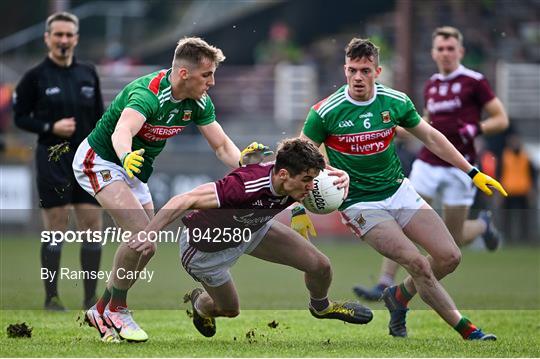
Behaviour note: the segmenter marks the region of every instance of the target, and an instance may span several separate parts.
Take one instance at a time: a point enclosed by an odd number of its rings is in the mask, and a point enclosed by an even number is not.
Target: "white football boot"
[[[134,342],[144,342],[148,340],[148,335],[144,330],[140,328],[138,324],[134,321],[130,311],[126,308],[118,307],[116,312],[110,311],[109,307],[108,305],[105,309],[103,316],[106,324],[107,325],[115,329],[121,339]]]
[[[85,321],[89,326],[93,327],[98,331],[103,342],[114,343],[120,342],[118,335],[114,329],[110,327],[104,322],[103,317],[99,313],[95,305],[88,309],[85,313]]]

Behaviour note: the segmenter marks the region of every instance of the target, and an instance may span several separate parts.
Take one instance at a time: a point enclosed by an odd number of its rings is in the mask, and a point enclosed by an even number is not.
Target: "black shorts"
[[[70,151],[61,155],[55,159],[49,159],[48,146],[38,144],[36,151],[36,167],[37,177],[36,179],[39,197],[39,203],[41,208],[49,208],[71,204],[86,203],[98,205],[98,203],[92,196],[82,189],[76,180],[73,173],[72,164],[76,148],[70,148]]]

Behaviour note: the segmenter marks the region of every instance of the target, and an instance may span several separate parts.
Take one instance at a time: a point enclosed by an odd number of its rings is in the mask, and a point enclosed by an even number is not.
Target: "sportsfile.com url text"
[[[85,231],[41,231],[41,243],[48,243],[52,246],[56,246],[63,243],[99,243],[103,246],[109,243],[128,243],[134,240],[162,243],[178,243],[182,235],[186,233],[188,242],[198,242],[229,243],[249,242],[252,238],[252,233],[250,228],[196,228],[180,227],[175,231],[170,230],[150,231],[148,232],[144,231],[138,232],[135,238],[131,231],[124,231],[120,228],[114,227],[108,227],[102,231],[93,231],[89,229]]]
[[[93,231],[89,229],[85,231],[41,231],[41,243],[50,243],[51,246],[55,246],[61,243],[81,243],[85,242],[94,243],[99,243],[103,246],[109,243],[128,243],[134,239],[132,231],[125,231],[120,228],[114,227],[108,227],[102,231]],[[138,232],[136,238],[140,240],[147,240],[151,242],[168,243],[177,243],[184,230],[188,230],[184,227],[178,227],[177,231],[164,231]]]

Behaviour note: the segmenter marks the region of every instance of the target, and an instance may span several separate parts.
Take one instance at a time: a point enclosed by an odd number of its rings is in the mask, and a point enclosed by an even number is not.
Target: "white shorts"
[[[390,220],[395,220],[402,228],[406,226],[416,212],[426,203],[415,190],[409,180],[406,177],[396,192],[390,197],[382,201],[362,202],[358,202],[351,206],[340,212],[344,223],[351,229],[353,233],[359,237],[364,235],[375,226],[380,223]]]
[[[79,146],[75,155],[72,165],[75,177],[77,181],[83,189],[91,195],[94,196],[102,189],[108,185],[116,181],[123,181],[128,185],[132,192],[142,205],[152,202],[152,198],[147,184],[142,182],[137,178],[130,179],[124,169],[115,163],[102,159],[90,146],[86,138]]]
[[[251,233],[251,240],[246,242],[242,242],[239,246],[215,252],[203,252],[198,250],[188,243],[188,231],[183,231],[180,240],[180,254],[181,264],[185,269],[194,279],[211,287],[217,287],[222,285],[231,280],[231,275],[229,270],[236,262],[243,253],[248,254],[254,250],[261,242],[273,223],[273,219],[255,232]]]
[[[441,195],[441,200],[444,205],[453,206],[472,206],[477,189],[476,188],[468,175],[459,169],[454,167],[434,166],[418,159],[413,162],[410,178],[412,184],[419,194],[432,199],[436,197],[439,191]]]

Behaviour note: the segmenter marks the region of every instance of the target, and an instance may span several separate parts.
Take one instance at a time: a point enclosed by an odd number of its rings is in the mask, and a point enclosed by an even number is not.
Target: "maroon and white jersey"
[[[473,141],[469,141],[465,144],[459,135],[458,130],[465,124],[470,123],[475,124],[480,121],[482,110],[486,103],[493,99],[495,95],[488,82],[482,74],[460,65],[455,71],[446,76],[438,73],[433,75],[427,82],[424,89],[424,105],[428,112],[431,125],[445,135],[448,139],[469,162],[474,163],[476,159],[476,154]],[[451,166],[424,147],[419,154],[418,158],[425,162],[439,166]]]
[[[191,234],[190,245],[204,252],[214,252],[233,247],[239,246],[241,242],[232,240],[226,241],[222,238],[216,238],[212,233],[222,234],[224,230],[231,232],[246,229],[252,233],[256,232],[280,212],[296,201],[290,197],[278,195],[272,187],[271,177],[274,166],[273,162],[248,165],[236,169],[223,178],[215,182],[215,188],[219,209],[199,210],[194,211],[187,215],[182,220],[190,234],[196,229],[209,234],[206,238],[199,238],[195,240]]]

